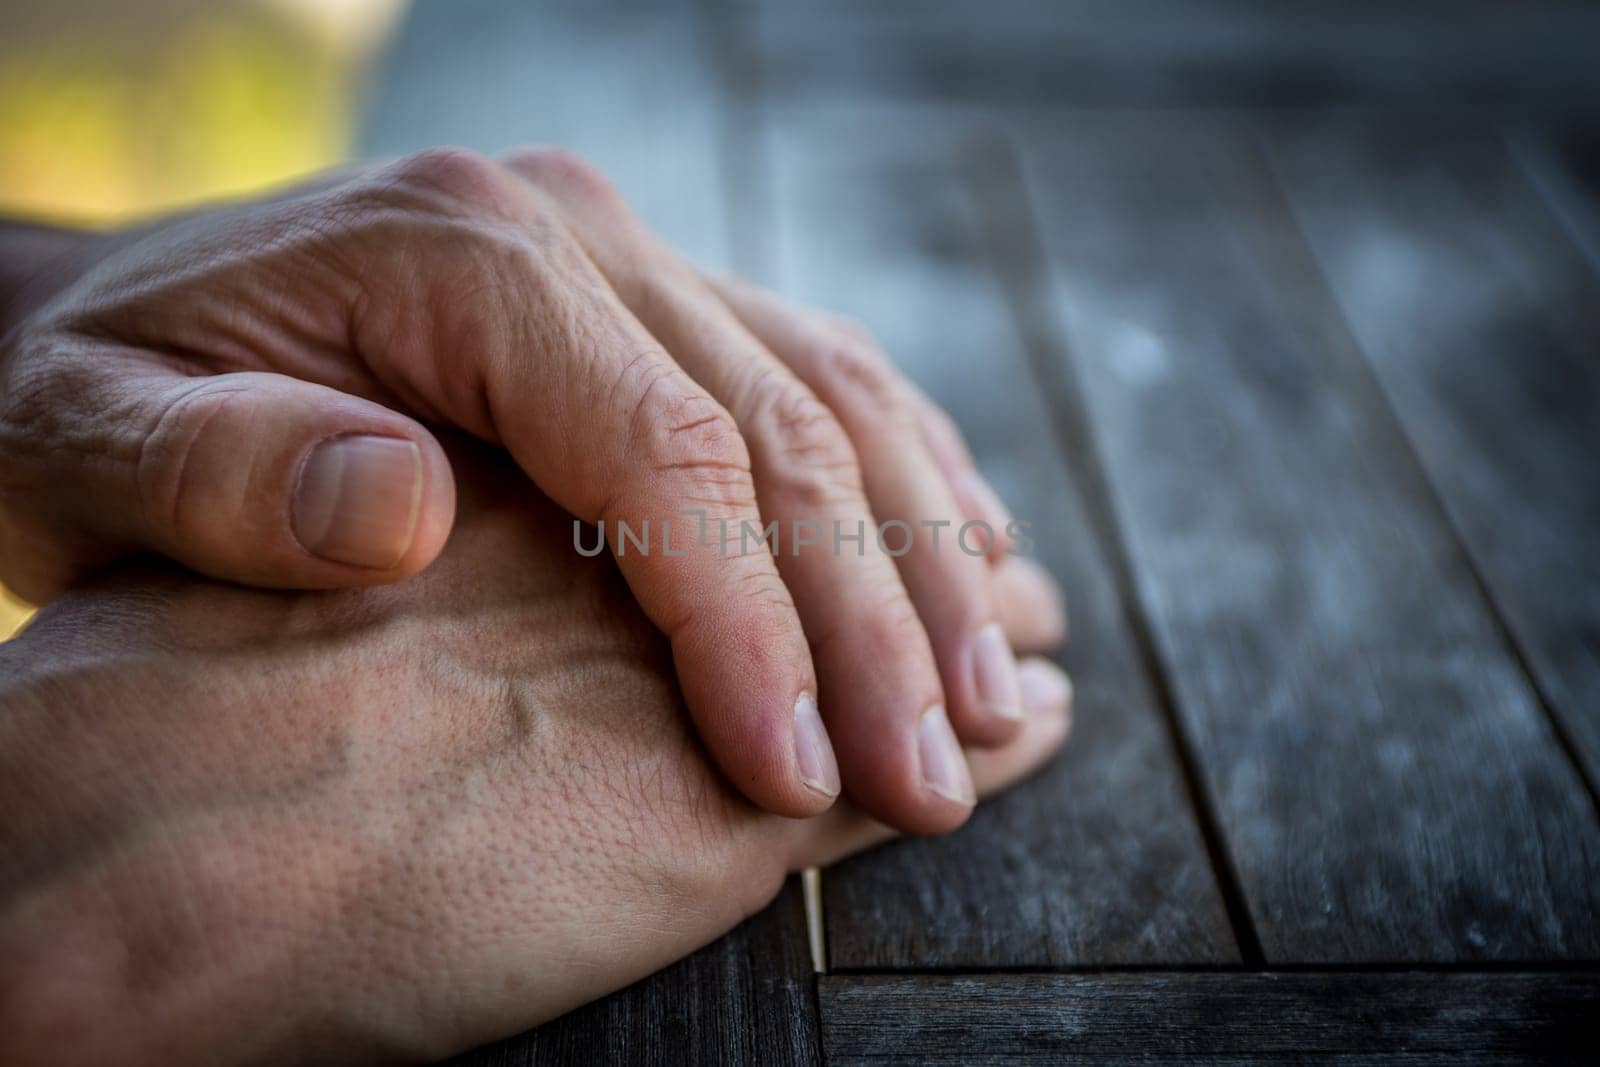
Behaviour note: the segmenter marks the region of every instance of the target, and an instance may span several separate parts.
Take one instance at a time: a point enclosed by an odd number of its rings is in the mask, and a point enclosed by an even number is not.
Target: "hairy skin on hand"
[[[856,850],[888,833],[845,803],[815,820],[790,820],[756,810],[712,768],[688,726],[663,640],[642,616],[611,563],[571,552],[569,519],[535,494],[498,453],[451,444],[462,495],[453,534],[438,564],[408,583],[362,590],[292,593],[244,589],[156,569],[126,570],[62,597],[0,653],[0,988],[0,1060],[7,1062],[252,1062],[266,1059],[435,1058],[527,1027],[643,976],[722,933],[773,898],[787,872]],[[972,755],[979,788],[994,789],[1038,766],[1066,737],[1066,708],[1033,714],[1016,742]]]

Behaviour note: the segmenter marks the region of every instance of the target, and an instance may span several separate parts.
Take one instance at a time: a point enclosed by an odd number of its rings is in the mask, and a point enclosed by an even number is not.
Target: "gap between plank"
[[[1118,964],[1083,966],[1062,965],[920,966],[905,968],[841,967],[825,973],[828,978],[939,976],[1003,976],[1185,974],[1233,975],[1326,974],[1400,974],[1404,973],[1447,974],[1571,974],[1600,976],[1600,960],[1537,960],[1480,960],[1445,962],[1415,961],[1368,961],[1345,963],[1230,964],[1226,963]]]
[[[1353,360],[1395,430],[1403,453],[1399,458],[1421,488],[1421,495],[1448,535],[1491,623],[1549,727],[1557,745],[1589,800],[1596,819],[1600,821],[1600,784],[1590,777],[1578,744],[1567,729],[1533,667],[1524,646],[1492,592],[1483,570],[1451,513],[1442,491],[1430,476],[1417,445],[1332,290],[1331,283],[1289,201],[1281,175],[1273,165],[1259,129],[1253,128],[1234,134],[1240,150],[1231,154],[1241,162],[1241,176],[1252,183],[1250,193],[1258,202],[1265,237],[1273,247],[1256,250],[1283,269],[1303,303],[1300,310],[1321,318],[1327,333],[1355,355]],[[1496,143],[1531,187],[1535,199],[1556,217],[1557,226],[1566,232],[1561,217],[1547,202],[1501,135]]]
[[[1069,364],[1068,345],[1053,323],[1044,252],[1036,237],[1038,223],[1014,145],[1009,137],[993,133],[970,141],[963,153],[963,177],[978,208],[980,237],[1007,302],[1032,374],[1049,400],[1049,418],[1068,466],[1081,476],[1089,524],[1105,551],[1124,613],[1180,769],[1181,776],[1244,966],[1257,968],[1266,962],[1240,879],[1228,853],[1217,815],[1202,782],[1197,755],[1178,714],[1175,698],[1135,586],[1132,567],[1083,402]]]

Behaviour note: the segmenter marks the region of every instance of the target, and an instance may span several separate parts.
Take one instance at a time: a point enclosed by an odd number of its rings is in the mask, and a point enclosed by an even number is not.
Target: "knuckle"
[[[630,418],[632,443],[652,475],[689,479],[693,484],[686,495],[691,505],[705,505],[721,510],[749,507],[755,500],[748,447],[734,419],[713,397],[698,390],[685,388],[662,355],[653,354],[634,362],[648,365],[651,379],[640,394]]]
[[[753,424],[762,444],[765,464],[783,491],[798,496],[803,504],[820,506],[842,503],[855,504],[862,498],[862,482],[856,453],[846,432],[831,410],[802,384],[779,380],[777,374],[769,374],[755,389]]]
[[[422,188],[455,200],[473,203],[496,203],[503,196],[507,186],[507,175],[501,166],[483,154],[464,148],[445,147],[427,149],[408,156],[395,164],[392,173],[394,180],[405,186]]]
[[[825,355],[825,363],[834,378],[863,396],[875,405],[898,404],[901,400],[898,374],[885,359],[866,345],[855,343],[834,345]]]
[[[195,467],[214,451],[209,445],[219,433],[231,438],[233,434],[224,427],[228,409],[245,396],[244,390],[234,386],[218,387],[206,383],[174,392],[159,409],[149,433],[144,437],[135,461],[135,478],[142,517],[151,527],[167,533],[185,543],[197,543],[216,527],[213,501],[198,499]],[[237,443],[227,440],[220,446],[225,450],[235,448]]]
[[[582,200],[606,203],[620,203],[622,199],[619,191],[602,169],[581,155],[564,149],[546,146],[532,146],[513,150],[505,156],[507,165],[533,182],[557,194]]]
[[[898,432],[909,432],[914,426],[914,418],[899,371],[880,353],[871,346],[857,343],[845,343],[827,347],[818,362],[825,368],[830,387],[830,398],[843,410],[849,411],[858,419]]]
[[[364,220],[386,232],[394,210],[406,216],[459,223],[469,229],[514,231],[525,236],[553,228],[538,201],[515,175],[491,158],[471,150],[456,148],[432,148],[410,155],[347,186],[336,197],[356,219]]]
[[[828,314],[825,321],[848,342],[872,350],[877,348],[876,340],[867,326],[859,319],[853,316],[841,314]]]

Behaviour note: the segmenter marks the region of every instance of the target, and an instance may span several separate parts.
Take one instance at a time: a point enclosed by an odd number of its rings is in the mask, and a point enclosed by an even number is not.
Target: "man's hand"
[[[1001,744],[1022,730],[1019,678],[1003,619],[1038,647],[1059,641],[1064,623],[1054,587],[1038,568],[1004,557],[1007,516],[948,423],[860,333],[732,282],[708,281],[646,231],[592,166],[558,151],[537,148],[495,161],[457,149],[428,152],[263,203],[226,208],[99,240],[67,261],[94,264],[21,318],[0,349],[0,581],[42,603],[94,570],[133,552],[152,549],[210,575],[259,586],[333,588],[387,583],[416,574],[439,553],[452,523],[452,472],[427,423],[448,424],[505,447],[542,491],[579,518],[605,524],[624,577],[648,617],[668,636],[688,707],[710,752],[741,792],[771,811],[798,817],[825,811],[841,788],[874,815],[908,831],[946,831],[967,817],[973,791],[957,743]],[[712,530],[780,529],[780,555],[699,541],[685,510],[702,510]],[[996,535],[971,556],[957,538],[964,522],[983,520]],[[652,551],[623,551],[617,523],[653,531]],[[834,524],[854,539],[833,551]],[[819,545],[793,544],[815,529]]]
[[[712,939],[770,900],[787,871],[832,860],[888,833],[847,805],[805,822],[763,814],[730,789],[688,732],[662,639],[639,613],[608,560],[574,560],[567,518],[531,493],[495,454],[472,447],[456,457],[463,505],[445,555],[419,579],[392,587],[324,593],[261,592],[163,572],[127,573],[63,597],[0,654],[0,1061],[169,1063],[439,1056],[527,1027],[638,978]],[[1048,666],[1024,664],[1024,688],[1034,703],[1012,743],[971,756],[979,790],[1003,787],[1045,760],[1067,734],[1069,692]]]

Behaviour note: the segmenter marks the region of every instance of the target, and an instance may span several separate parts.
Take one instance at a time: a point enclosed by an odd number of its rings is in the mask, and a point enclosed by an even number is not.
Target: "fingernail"
[[[420,451],[413,442],[400,438],[366,435],[352,435],[332,439],[319,445],[306,460],[294,498],[291,517],[294,534],[307,550],[325,559],[364,567],[387,568],[397,564],[410,547],[416,527],[422,491],[422,467]]]
[[[970,652],[975,691],[980,705],[988,712],[1012,719],[1021,719],[1023,712],[1015,656],[999,623],[990,623],[979,630],[973,641]]]
[[[975,804],[975,792],[966,759],[942,706],[935,705],[924,712],[919,728],[919,752],[923,779],[926,786],[942,796],[961,804],[970,805]]]
[[[1053,664],[1043,660],[1028,660],[1018,667],[1018,677],[1023,706],[1030,712],[1046,712],[1065,708],[1071,703],[1073,692],[1072,684],[1069,676]]]
[[[794,712],[796,755],[803,782],[808,787],[831,798],[837,796],[841,789],[839,773],[835,756],[815,700],[809,693],[802,693],[796,702]]]

